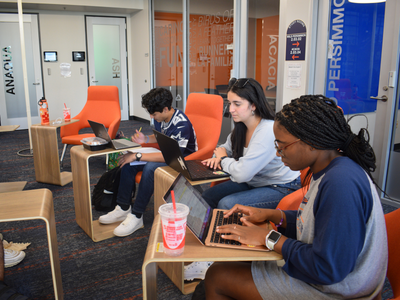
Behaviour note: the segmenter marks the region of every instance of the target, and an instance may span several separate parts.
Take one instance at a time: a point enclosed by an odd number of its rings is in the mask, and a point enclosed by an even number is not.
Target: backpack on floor
[[[116,205],[118,190],[120,179],[120,167],[118,166],[104,173],[101,177],[98,182],[95,186],[92,195],[92,203],[97,211],[104,211],[108,212],[114,209]]]

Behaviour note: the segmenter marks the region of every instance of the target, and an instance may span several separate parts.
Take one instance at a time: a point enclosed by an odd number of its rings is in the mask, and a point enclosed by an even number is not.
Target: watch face
[[[281,235],[278,232],[272,231],[268,238],[268,240],[273,241],[271,242],[276,243],[279,239]]]

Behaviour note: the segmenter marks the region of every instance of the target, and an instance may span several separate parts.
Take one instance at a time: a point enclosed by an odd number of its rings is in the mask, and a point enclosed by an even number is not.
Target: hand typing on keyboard
[[[210,169],[217,170],[215,169],[221,170],[220,159],[215,157],[208,159],[202,161],[202,164],[210,168]]]
[[[232,209],[225,212],[224,215],[224,220],[228,220],[235,214],[240,213],[243,215],[239,220],[244,224],[240,225],[229,224],[229,221],[224,221],[221,225],[217,226],[216,231],[223,239],[234,240],[244,244],[252,245],[256,246],[261,245],[265,245],[265,237],[270,231],[270,230],[266,223],[265,226],[259,226],[255,224],[267,222],[268,219],[278,223],[278,218],[280,218],[280,211],[273,209],[262,209],[236,204]]]

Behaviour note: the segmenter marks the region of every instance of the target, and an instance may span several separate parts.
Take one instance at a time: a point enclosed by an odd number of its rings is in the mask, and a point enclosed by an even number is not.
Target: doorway
[[[121,120],[129,120],[128,97],[127,54],[126,45],[126,19],[122,17],[90,17],[86,16],[87,44],[88,49],[89,85],[109,85],[118,86],[121,111]]]
[[[400,96],[398,75],[400,70],[399,65],[400,45],[399,47],[400,21],[400,3],[396,0],[386,0],[386,6],[382,54],[382,59],[380,71],[379,87],[377,95],[373,95],[379,99],[376,113],[375,140],[373,145],[377,156],[377,163],[378,167],[376,173],[378,181],[386,195],[381,195],[384,201],[390,202],[390,204],[400,207],[400,186],[398,182],[400,171],[400,130],[398,130],[398,122],[399,102]]]
[[[0,45],[2,61],[2,78],[0,86],[0,121],[1,125],[20,125],[19,129],[28,129],[27,112],[25,97],[23,68],[22,67],[22,55],[20,39],[19,20],[17,14],[0,14]],[[42,71],[41,66],[38,25],[38,16],[34,14],[24,14],[23,16],[27,73],[27,77],[29,89],[29,95],[31,118],[32,124],[40,123],[38,100],[43,96]]]

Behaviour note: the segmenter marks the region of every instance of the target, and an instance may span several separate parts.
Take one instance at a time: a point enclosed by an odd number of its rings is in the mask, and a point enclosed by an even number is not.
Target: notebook
[[[227,177],[231,176],[229,174],[221,170],[215,170],[203,165],[200,160],[191,160],[185,161],[180,149],[178,142],[174,139],[167,136],[153,129],[154,135],[157,141],[164,158],[165,162],[172,168],[178,172],[183,174],[187,178],[193,181],[220,178]]]
[[[104,124],[88,120],[89,123],[96,137],[102,138],[108,142],[110,146],[116,150],[120,150],[128,148],[138,147],[142,146],[141,145],[131,141],[124,139],[112,140],[109,135],[107,130]]]
[[[237,224],[241,225],[239,214],[234,214],[229,217],[231,218],[223,218],[223,212],[226,210],[218,209],[212,209],[202,197],[199,191],[194,188],[182,174],[180,173],[162,199],[167,203],[172,203],[171,191],[174,190],[175,199],[176,203],[183,203],[189,207],[189,214],[187,218],[187,226],[190,230],[201,243],[206,246],[211,246],[227,248],[231,248],[245,250],[270,251],[266,246],[255,246],[242,244],[237,241],[221,239],[218,233],[215,233],[216,226],[226,224]],[[220,215],[222,218],[222,223],[218,224]],[[267,227],[267,223],[259,226]]]

